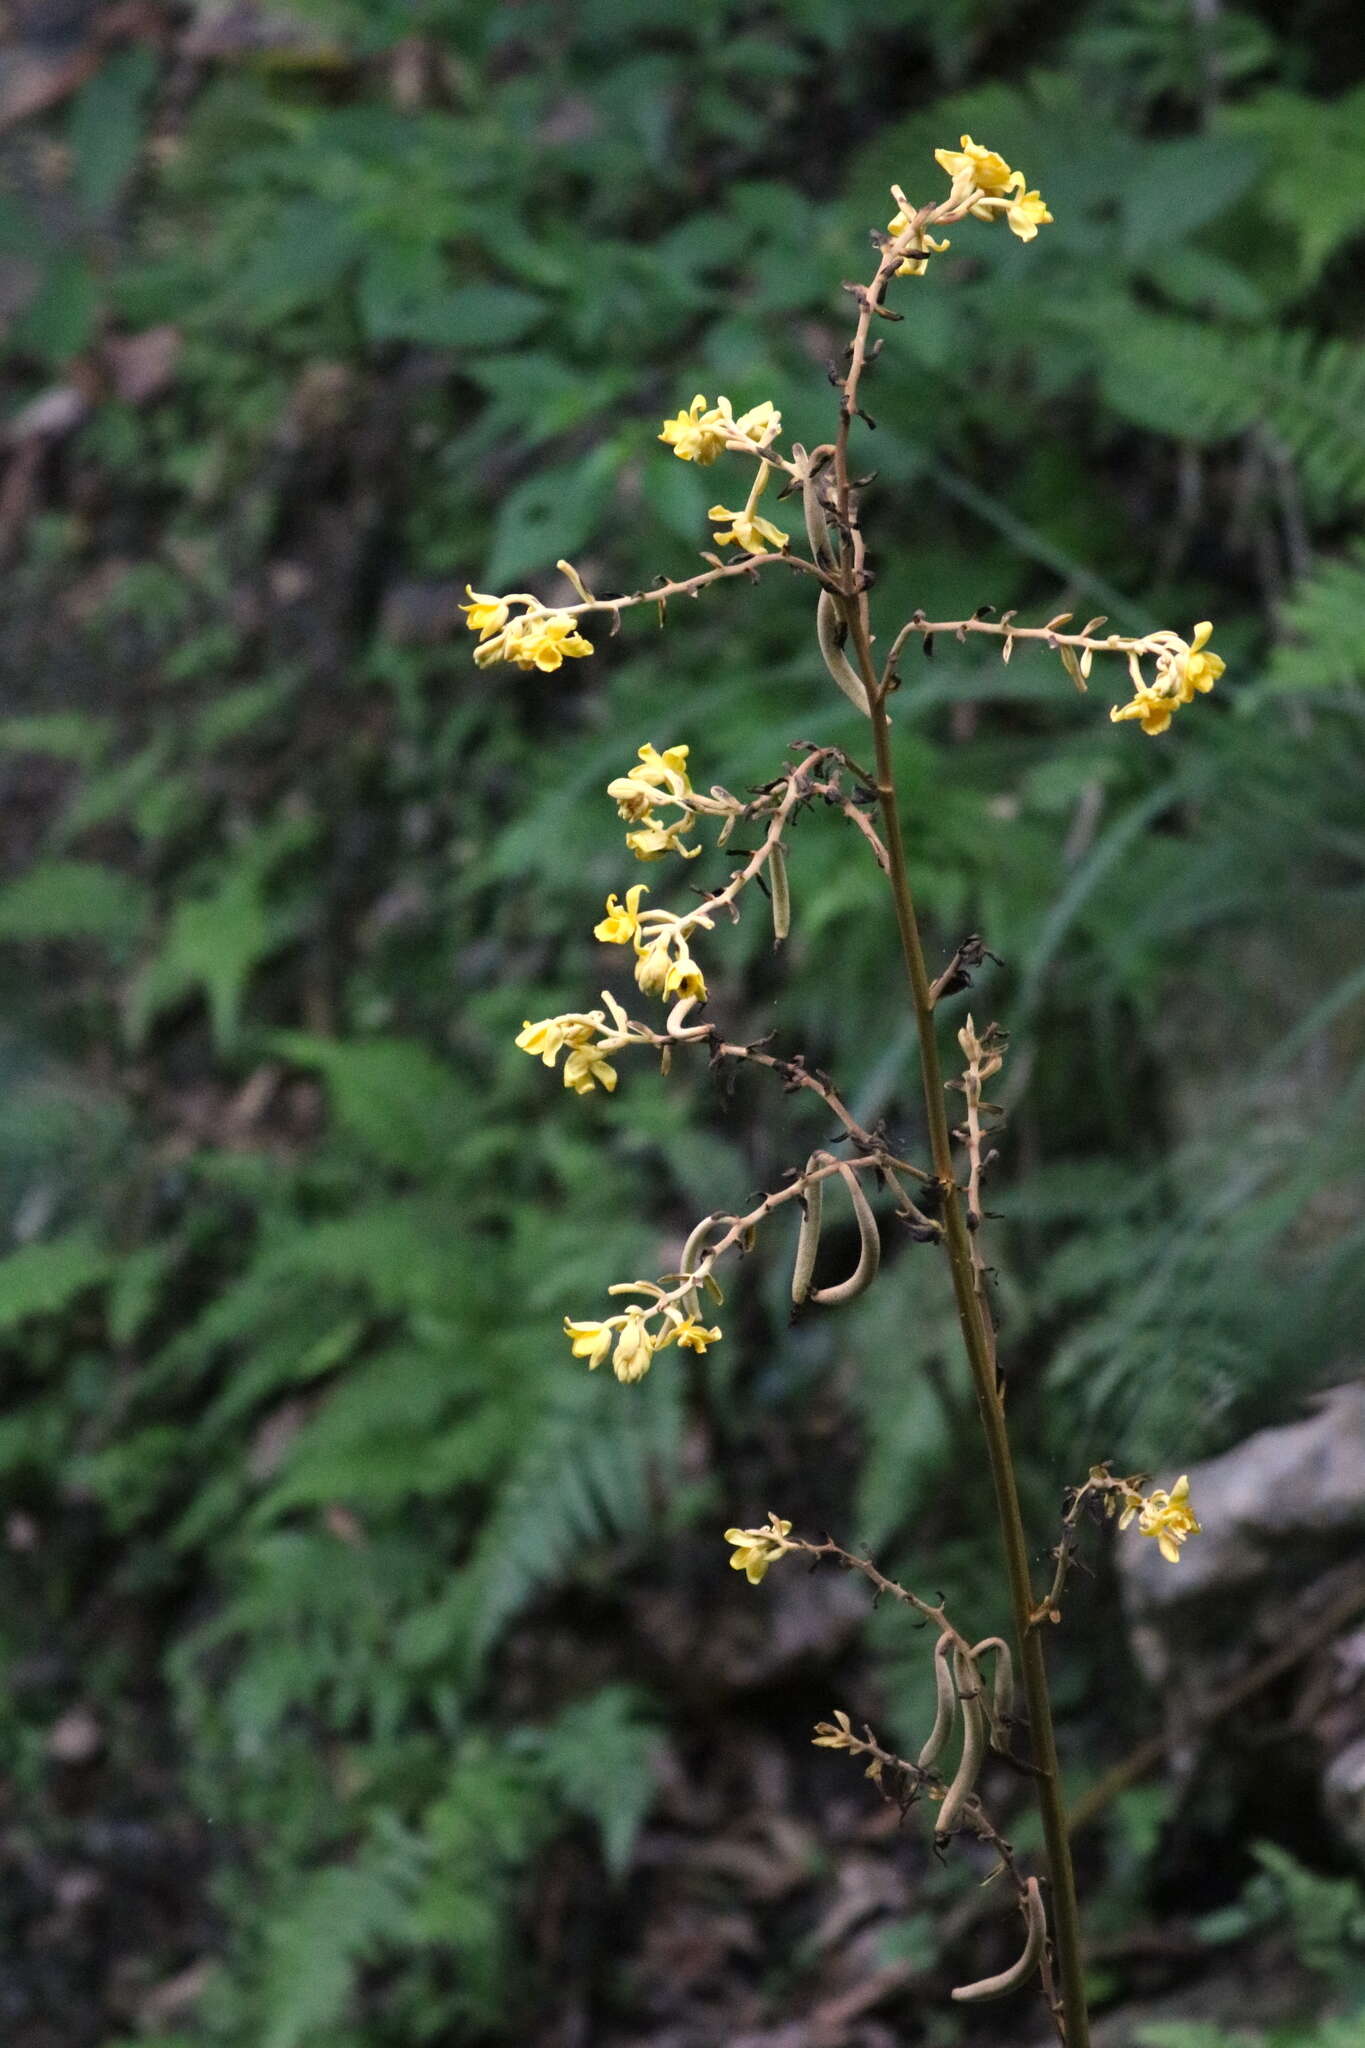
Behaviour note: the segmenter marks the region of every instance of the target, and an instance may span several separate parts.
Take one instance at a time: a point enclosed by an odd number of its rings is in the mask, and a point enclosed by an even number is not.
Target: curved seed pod
[[[956,1693],[949,1660],[954,1646],[952,1636],[946,1632],[939,1637],[934,1654],[934,1673],[936,1697],[936,1714],[931,1732],[918,1757],[918,1768],[927,1769],[934,1763],[948,1739],[956,1709]]]
[[[842,1304],[859,1296],[875,1279],[880,1263],[880,1240],[875,1218],[855,1172],[845,1162],[837,1162],[838,1171],[848,1190],[859,1230],[860,1250],[858,1265],[848,1279],[834,1285],[811,1290],[809,1298],[814,1302],[830,1305]]]
[[[802,1199],[802,1217],[791,1284],[791,1297],[794,1305],[801,1306],[809,1296],[821,1230],[823,1201],[823,1181],[815,1181],[806,1187]],[[817,1152],[807,1162],[807,1172],[828,1156]]]
[[[767,870],[771,894],[771,905],[775,943],[780,943],[789,936],[791,917],[791,899],[785,850],[780,842],[775,840],[770,848]]]
[[[957,1771],[940,1807],[935,1827],[936,1839],[955,1832],[961,1821],[964,1806],[973,1793],[985,1752],[986,1719],[981,1703],[979,1682],[969,1657],[958,1648],[954,1654],[954,1678],[963,1720],[963,1745]]]
[[[1027,1930],[1025,1947],[1017,1961],[1004,1971],[966,1986],[954,1988],[951,1995],[955,2002],[985,2001],[1003,1996],[1021,1987],[1032,1974],[1041,1960],[1046,1939],[1046,1917],[1037,1878],[1027,1879],[1025,1899],[1023,1905]]]
[[[707,1238],[716,1220],[714,1213],[710,1213],[699,1221],[687,1240],[681,1258],[680,1272],[683,1277],[690,1277],[694,1272]],[[685,1298],[684,1305],[688,1315],[699,1318],[701,1313],[700,1301],[697,1289],[691,1288]]]
[[[998,1636],[982,1640],[974,1646],[971,1653],[974,1661],[985,1651],[995,1652],[995,1662],[991,1713],[993,1737],[998,1735],[1000,1725],[1008,1722],[1013,1714],[1014,1696],[1013,1660],[1010,1645],[1002,1638]]]
[[[862,680],[848,661],[838,641],[838,611],[829,592],[822,589],[817,606],[817,635],[821,653],[829,673],[840,689],[864,715],[870,716],[867,694]]]
[[[666,1017],[665,1030],[670,1035],[674,1035],[684,1027],[688,1015],[697,1003],[697,998],[691,994],[680,996],[671,1007]]]
[[[814,471],[806,450],[802,444],[792,443],[792,456],[801,481],[804,521],[813,561],[821,568],[833,568],[835,559],[828,543],[828,531],[824,514],[820,506]]]

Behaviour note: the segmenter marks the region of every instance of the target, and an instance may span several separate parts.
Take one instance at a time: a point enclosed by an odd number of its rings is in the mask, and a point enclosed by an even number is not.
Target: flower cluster
[[[1135,1489],[1125,1493],[1125,1503],[1119,1521],[1120,1529],[1126,1528],[1136,1515],[1140,1534],[1156,1539],[1162,1556],[1173,1565],[1180,1562],[1180,1548],[1190,1534],[1202,1532],[1190,1504],[1188,1475],[1182,1475],[1170,1490],[1156,1489],[1145,1497]]]
[[[1013,170],[998,153],[962,135],[960,150],[936,149],[934,158],[953,180],[948,200],[917,215],[897,188],[892,188],[899,208],[888,224],[888,233],[898,237],[915,230],[897,271],[897,276],[922,276],[930,254],[940,254],[951,246],[947,240],[936,240],[927,231],[927,218],[940,223],[968,216],[985,221],[1003,215],[1011,231],[1026,243],[1036,237],[1039,226],[1054,219],[1037,189],[1029,190],[1023,171]]]
[[[1010,228],[1023,242],[1035,239],[1039,225],[1052,222],[1052,217],[1038,190],[1027,190],[1024,172],[1012,169],[998,153],[976,143],[964,133],[959,151],[935,150],[935,159],[954,181],[949,203],[957,205],[967,202],[966,209],[974,219],[989,220],[1002,211]]]
[[[762,402],[735,419],[729,398],[720,395],[714,407],[709,407],[704,394],[696,393],[689,408],[666,421],[657,438],[672,447],[677,458],[709,467],[726,448],[747,443],[756,448],[767,447],[781,430],[781,416],[770,400]]]
[[[624,903],[613,893],[606,899],[606,916],[594,927],[594,936],[608,944],[632,944],[635,952],[635,980],[643,992],[666,999],[687,997],[704,1002],[708,994],[702,971],[691,955],[687,939],[695,928],[711,929],[714,921],[702,910],[682,916],[663,910],[640,910],[640,900],[649,890],[641,883],[627,890]]]
[[[526,1019],[515,1041],[518,1048],[541,1058],[544,1065],[553,1068],[562,1049],[568,1052],[563,1071],[564,1085],[580,1095],[593,1091],[599,1084],[608,1092],[614,1091],[619,1076],[609,1057],[635,1041],[628,1016],[608,991],[601,994],[606,1010],[563,1014],[533,1022]],[[610,1012],[613,1028],[608,1028],[606,1013]]]
[[[655,1298],[644,1306],[633,1302],[623,1313],[600,1321],[564,1319],[564,1332],[570,1339],[573,1356],[586,1359],[593,1371],[610,1355],[617,1380],[629,1384],[645,1376],[656,1354],[672,1345],[704,1355],[709,1345],[722,1340],[720,1328],[706,1328],[695,1314],[649,1282],[613,1285],[610,1294],[641,1293]]]
[[[547,609],[529,593],[512,593],[505,597],[477,593],[467,584],[470,603],[459,608],[467,614],[467,629],[480,635],[474,658],[480,669],[505,660],[526,671],[535,668],[548,673],[559,668],[565,658],[579,658],[593,653],[593,645],[579,633],[573,612]],[[511,608],[516,603],[525,608],[514,616]]]
[[[1173,632],[1166,631],[1147,636],[1146,649],[1156,654],[1156,677],[1150,685],[1143,676],[1139,654],[1135,651],[1129,654],[1129,668],[1136,692],[1130,703],[1110,709],[1111,721],[1139,720],[1143,732],[1151,737],[1166,731],[1177,707],[1190,703],[1196,693],[1207,694],[1225,670],[1224,660],[1206,646],[1214,630],[1209,620],[1196,624],[1192,639],[1188,642]]]
[[[758,1584],[772,1564],[797,1547],[787,1541],[792,1525],[790,1521],[780,1519],[770,1511],[768,1523],[764,1528],[752,1529],[731,1528],[724,1532],[724,1541],[736,1547],[730,1561],[731,1569],[743,1570],[750,1584]]]
[[[640,748],[638,762],[626,775],[611,780],[606,793],[616,801],[619,816],[634,827],[626,836],[626,842],[638,860],[651,861],[675,851],[690,859],[701,851],[701,847],[683,845],[680,838],[693,826],[695,811],[688,801],[693,790],[685,768],[689,749],[685,744],[667,748],[661,753],[648,743]],[[678,809],[678,818],[666,822],[657,817],[655,807],[661,803]]]

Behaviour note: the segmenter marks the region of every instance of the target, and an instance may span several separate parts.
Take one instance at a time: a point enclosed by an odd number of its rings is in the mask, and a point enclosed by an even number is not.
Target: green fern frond
[[[1270,160],[1258,197],[1280,232],[1298,241],[1300,281],[1311,285],[1334,254],[1365,228],[1365,85],[1337,99],[1324,102],[1287,89],[1273,88],[1242,104],[1221,111],[1219,131],[1268,145]]]
[[[1321,341],[1304,330],[1247,332],[1111,305],[1092,328],[1100,347],[1102,391],[1118,414],[1151,431],[1206,445],[1225,440],[1256,425],[1273,438],[1294,463],[1319,512],[1365,501],[1365,347],[1341,340]]]
[[[607,1541],[640,1536],[651,1522],[653,1493],[676,1465],[681,1429],[681,1381],[677,1373],[657,1368],[638,1387],[626,1390],[598,1379],[570,1381],[542,1410],[482,1532],[470,1570],[476,1586],[471,1605],[469,1653],[475,1663],[486,1653],[510,1618],[540,1591],[565,1580],[586,1551]]]
[[[1365,540],[1358,540],[1349,556],[1323,562],[1298,585],[1280,613],[1283,637],[1271,656],[1266,682],[1274,690],[1333,690],[1365,681]]]

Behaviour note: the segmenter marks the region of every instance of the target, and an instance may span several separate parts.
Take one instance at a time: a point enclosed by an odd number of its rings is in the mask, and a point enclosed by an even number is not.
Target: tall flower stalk
[[[711,1212],[689,1234],[678,1272],[616,1284],[617,1312],[563,1320],[573,1356],[633,1384],[670,1348],[704,1355],[724,1334],[709,1318],[724,1303],[716,1269],[730,1252],[748,1250],[774,1213],[790,1207],[801,1215],[791,1287],[795,1313],[839,1307],[871,1287],[880,1272],[881,1228],[873,1198],[889,1197],[891,1222],[946,1257],[996,1505],[1013,1640],[973,1637],[948,1610],[887,1579],[869,1558],[794,1534],[789,1520],[726,1531],[734,1565],[755,1585],[786,1556],[803,1553],[859,1573],[934,1627],[935,1720],[916,1759],[897,1758],[841,1711],[816,1729],[816,1744],[860,1757],[885,1798],[933,1806],[936,1843],[966,1832],[991,1847],[1013,1887],[1023,1926],[1017,1962],[952,1994],[966,2004],[1039,1986],[1063,2048],[1088,2048],[1081,1927],[1043,1649],[1085,1521],[1112,1519],[1154,1538],[1170,1563],[1197,1526],[1184,1478],[1167,1491],[1096,1464],[1065,1500],[1048,1588],[1034,1588],[1006,1418],[981,1238],[981,1190],[999,1114],[984,1093],[1007,1053],[999,1027],[960,1027],[961,1076],[946,1081],[938,1030],[940,1002],[968,987],[987,950],[975,934],[931,977],[909,872],[888,709],[904,647],[945,633],[994,640],[1008,662],[1019,645],[1045,647],[1082,692],[1098,656],[1121,658],[1134,694],[1109,714],[1155,737],[1224,671],[1203,621],[1186,638],[1164,627],[1137,638],[1101,633],[1103,617],[1072,631],[1068,612],[1031,626],[983,605],[972,617],[938,621],[917,609],[877,659],[861,480],[850,462],[867,380],[882,349],[877,323],[902,318],[886,302],[896,280],[923,277],[951,243],[941,230],[968,219],[1003,223],[1025,243],[1053,218],[1040,194],[997,153],[963,135],[959,149],[935,152],[951,183],[947,197],[915,208],[900,187],[871,282],[849,286],[858,315],[836,382],[841,401],[832,440],[816,448],[782,447],[782,417],[767,399],[737,415],[729,399],[698,394],[658,434],[675,458],[707,466],[732,456],[754,466],[741,508],[711,507],[714,544],[738,553],[703,552],[704,569],[625,596],[595,597],[571,562],[559,562],[575,601],[549,605],[532,593],[468,593],[476,662],[550,670],[593,653],[592,622],[618,630],[624,613],[652,604],[663,621],[671,599],[780,566],[815,585],[815,642],[829,677],[870,726],[870,767],[839,746],[805,746],[749,798],[693,787],[688,746],[646,744],[608,787],[637,862],[694,857],[698,832],[714,825],[722,847],[740,825],[757,838],[721,886],[670,910],[641,882],[609,897],[594,935],[629,952],[639,993],[666,1005],[661,1024],[650,1024],[605,990],[599,1007],[526,1022],[517,1040],[581,1096],[618,1086],[618,1059],[645,1050],[667,1070],[675,1055],[703,1047],[713,1062],[748,1062],[821,1099],[838,1135],[746,1213]],[[917,1039],[929,1158],[905,1159],[853,1117],[831,1079],[796,1054],[728,1038],[704,1014],[709,988],[692,946],[740,914],[757,884],[768,900],[776,942],[786,939],[793,913],[787,842],[794,818],[817,805],[842,815],[886,877]],[[980,1798],[979,1779],[992,1751],[1024,1764],[1039,1803],[1046,1854],[1042,1878],[1025,1872]],[[858,1232],[858,1261],[841,1281],[814,1284],[827,1195],[848,1201]],[[771,511],[795,499],[807,549],[758,506],[775,482]],[[963,1094],[965,1122],[949,1119],[947,1087]],[[1016,1673],[1025,1714],[1015,1719]]]

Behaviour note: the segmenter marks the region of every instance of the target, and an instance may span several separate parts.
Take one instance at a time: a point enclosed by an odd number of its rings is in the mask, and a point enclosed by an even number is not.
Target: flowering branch
[[[959,2003],[980,2002],[1005,1995],[1021,1987],[1036,1972],[1060,2042],[1065,2046],[1064,2017],[1054,1982],[1046,1934],[1046,1920],[1038,1880],[1021,1872],[1012,1846],[974,1792],[962,1802],[961,1816],[965,1825],[997,1855],[997,1866],[987,1879],[1003,1873],[1013,1887],[1025,1922],[1025,1946],[1019,1958],[1010,1968],[994,1976],[954,1989],[951,1995]],[[833,1721],[816,1724],[815,1745],[870,1759],[864,1775],[873,1782],[883,1797],[904,1815],[923,1793],[946,1805],[952,1790],[940,1772],[884,1749],[865,1722],[862,1738],[854,1735],[848,1714],[836,1710]]]
[[[886,303],[893,280],[922,277],[951,244],[941,230],[966,219],[1000,223],[1027,243],[1053,218],[1040,194],[996,153],[963,135],[959,149],[934,152],[951,185],[946,198],[915,208],[899,188],[871,283],[846,285],[858,308],[842,375],[831,365],[841,404],[832,442],[780,452],[781,416],[767,399],[737,415],[729,399],[698,394],[658,434],[676,458],[705,467],[734,454],[755,465],[742,506],[712,505],[715,545],[743,551],[727,561],[705,553],[706,570],[624,596],[596,597],[570,562],[558,562],[580,601],[553,610],[531,593],[475,594],[464,608],[480,667],[501,661],[549,672],[594,650],[579,628],[595,612],[617,629],[624,610],[687,596],[776,560],[816,579],[815,646],[834,684],[869,722],[874,762],[870,774],[841,749],[802,744],[806,757],[742,800],[723,788],[693,790],[685,745],[639,747],[637,762],[607,785],[636,860],[695,859],[699,824],[717,819],[723,847],[742,822],[761,825],[761,836],[724,883],[681,912],[645,903],[646,883],[608,897],[596,938],[631,949],[638,988],[670,1005],[660,1028],[636,1020],[606,991],[600,1009],[525,1022],[516,1044],[553,1067],[564,1052],[563,1083],[577,1095],[617,1086],[613,1056],[636,1045],[656,1051],[666,1071],[676,1046],[706,1044],[712,1063],[747,1060],[820,1097],[853,1148],[848,1158],[820,1148],[745,1214],[709,1213],[688,1236],[678,1273],[613,1286],[630,1304],[602,1321],[564,1322],[575,1355],[635,1382],[670,1345],[703,1354],[722,1334],[702,1321],[702,1299],[722,1300],[714,1269],[730,1250],[748,1251],[766,1218],[787,1203],[802,1210],[791,1289],[795,1310],[853,1301],[878,1275],[881,1245],[868,1187],[887,1187],[913,1239],[940,1243],[946,1255],[995,1494],[1015,1647],[996,1636],[973,1644],[944,1613],[830,1539],[810,1544],[772,1514],[763,1529],[729,1529],[733,1565],[756,1584],[778,1559],[797,1551],[856,1571],[934,1626],[935,1722],[917,1764],[905,1764],[839,1715],[815,1739],[869,1758],[869,1774],[901,1800],[927,1789],[938,1803],[936,1841],[966,1827],[996,1847],[1025,1919],[1024,1947],[1014,1966],[953,1994],[963,2002],[1008,1994],[1037,1973],[1064,2048],[1089,2048],[1080,1923],[1042,1641],[1044,1621],[1055,1621],[1084,1512],[1112,1515],[1153,1539],[1171,1563],[1197,1526],[1184,1478],[1166,1493],[1098,1466],[1068,1500],[1049,1593],[1037,1600],[1010,1445],[979,1235],[992,1110],[984,1091],[1005,1055],[998,1027],[962,1026],[964,1124],[950,1127],[935,1025],[939,1000],[967,986],[988,951],[976,934],[964,940],[936,980],[928,975],[907,862],[887,710],[903,648],[917,635],[928,653],[938,633],[995,637],[1007,662],[1018,640],[1043,642],[1083,692],[1098,653],[1125,658],[1134,696],[1109,714],[1154,736],[1224,672],[1204,621],[1187,638],[1164,628],[1138,637],[1099,633],[1103,616],[1071,633],[1069,611],[1031,627],[981,606],[970,619],[935,621],[918,609],[877,660],[860,500],[873,478],[851,474],[852,423],[871,425],[863,390],[883,347],[872,324],[901,318]],[[775,942],[786,939],[793,913],[787,842],[798,814],[817,800],[840,811],[862,835],[887,878],[918,1040],[931,1171],[909,1164],[852,1115],[826,1076],[757,1042],[731,1041],[697,1014],[709,992],[691,944],[739,909],[751,884],[769,897]],[[990,1747],[1028,1771],[1036,1786],[1046,1847],[1057,1982],[1038,1878],[1024,1876],[980,1804],[975,1783]],[[841,1282],[814,1284],[827,1182],[839,1180],[858,1230],[858,1263]],[[784,480],[778,503],[799,493],[809,558],[792,551],[791,536],[759,509],[775,473]],[[1026,1700],[1031,1760],[1011,1758],[1015,1654]],[[939,1777],[935,1761],[957,1728],[962,1742],[953,1778]],[[966,1149],[966,1183],[960,1182],[954,1144]],[[992,1662],[989,1698],[981,1669]]]
[[[1147,1476],[1141,1473],[1123,1478],[1114,1478],[1106,1462],[1092,1467],[1084,1484],[1069,1491],[1060,1541],[1053,1551],[1055,1569],[1051,1586],[1030,1617],[1031,1626],[1060,1621],[1060,1599],[1077,1548],[1082,1517],[1088,1513],[1111,1519],[1117,1517],[1119,1529],[1124,1531],[1137,1517],[1139,1534],[1155,1539],[1163,1557],[1172,1564],[1179,1564],[1181,1547],[1190,1534],[1200,1533],[1200,1525],[1190,1505],[1189,1476],[1182,1475],[1170,1490],[1156,1489],[1146,1494]]]

